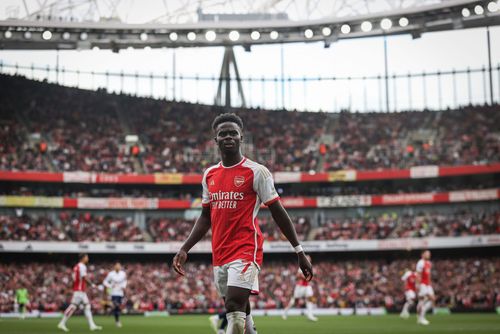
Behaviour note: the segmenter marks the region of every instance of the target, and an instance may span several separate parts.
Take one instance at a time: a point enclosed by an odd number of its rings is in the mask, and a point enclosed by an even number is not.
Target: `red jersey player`
[[[431,284],[431,272],[432,264],[430,260],[431,254],[429,250],[424,250],[422,253],[421,258],[418,262],[416,268],[417,276],[416,285],[419,289],[418,295],[419,301],[417,305],[417,311],[418,315],[417,324],[428,325],[429,321],[425,317],[426,312],[432,308],[434,300],[435,300],[434,291]]]
[[[285,321],[287,318],[287,314],[290,308],[293,307],[297,299],[305,299],[306,305],[306,316],[309,320],[314,321],[319,320],[312,314],[314,300],[313,295],[313,291],[312,287],[309,282],[305,277],[302,272],[299,271],[297,274],[297,279],[292,298],[286,307],[282,316]],[[310,256],[307,256],[308,260],[311,262]]]
[[[416,276],[415,272],[411,271],[412,270],[407,269],[401,278],[404,283],[405,281],[405,297],[406,301],[403,307],[402,311],[400,315],[403,318],[407,319],[409,316],[409,310],[415,302],[416,294]]]
[[[96,287],[87,277],[87,264],[89,260],[88,254],[79,254],[79,261],[73,268],[72,279],[73,277],[73,295],[70,304],[64,313],[63,319],[58,323],[58,328],[66,332],[70,331],[66,326],[67,321],[78,307],[79,305],[84,304],[84,313],[88,321],[91,331],[100,330],[103,328],[95,324],[92,317],[91,308],[88,297],[86,293],[86,285],[89,284],[93,287]]]
[[[228,321],[227,334],[255,333],[250,308],[249,297],[251,293],[258,293],[258,276],[263,258],[263,237],[256,219],[261,204],[268,206],[272,216],[297,253],[299,266],[307,280],[311,280],[313,276],[312,266],[299,243],[294,226],[283,206],[275,189],[272,176],[267,168],[241,155],[240,146],[243,136],[243,121],[235,114],[226,113],[216,117],[212,124],[216,142],[221,155],[221,162],[207,169],[204,173],[202,181],[203,192],[202,201],[202,211],[189,236],[173,260],[174,270],[181,275],[185,274],[183,267],[189,250],[212,228],[212,247],[215,285],[220,295],[224,298]]]

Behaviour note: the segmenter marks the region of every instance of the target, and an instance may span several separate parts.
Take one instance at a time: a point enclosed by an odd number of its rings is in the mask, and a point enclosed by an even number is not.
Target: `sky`
[[[377,80],[314,80],[305,82],[301,80],[282,83],[272,81],[262,84],[261,77],[280,79],[282,66],[285,78],[354,77],[384,75],[384,39],[380,37],[337,41],[329,48],[324,48],[323,43],[307,43],[255,46],[248,53],[238,46],[234,49],[241,77],[259,79],[251,82],[245,80],[242,87],[249,107],[282,108],[315,111],[338,111],[342,109],[386,111],[384,82]],[[103,50],[69,51],[12,51],[0,50],[0,60],[5,64],[56,66],[57,62],[61,68],[84,71],[138,73],[144,74],[173,75],[173,59],[175,54],[175,72],[185,77],[217,77],[220,71],[224,48],[204,48],[159,49],[153,50],[125,50],[115,53]],[[423,34],[421,38],[415,39],[408,35],[387,37],[389,74],[400,74],[481,68],[488,65],[486,28],[473,29]],[[424,96],[424,83],[421,77],[413,78],[410,84],[407,79],[389,80],[389,110],[421,109],[426,106],[435,109],[470,103],[483,103],[489,96],[489,82],[482,72],[470,75],[471,88],[469,93],[466,74],[458,75],[454,84],[451,76],[430,76],[425,79],[426,91]],[[123,91],[142,95],[212,104],[217,88],[217,81],[207,80],[177,80],[174,87],[174,80],[157,80],[126,78],[122,83],[119,77],[112,77],[106,80],[104,76],[79,75],[78,82],[75,74],[59,75],[59,83],[93,89],[106,86],[109,91]],[[493,66],[497,67],[500,61],[500,27],[490,28],[492,45],[491,53]],[[494,88],[494,98],[500,102],[500,74],[496,69],[493,74]],[[27,71],[19,71],[29,77],[47,78],[46,71]],[[56,81],[56,73],[49,73],[49,81]],[[4,67],[2,71],[11,73],[14,69]]]

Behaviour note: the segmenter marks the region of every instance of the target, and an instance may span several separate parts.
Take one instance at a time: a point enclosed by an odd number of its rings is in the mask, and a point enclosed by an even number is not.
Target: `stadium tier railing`
[[[348,195],[305,197],[283,197],[281,201],[285,207],[290,209],[313,208],[371,207],[376,206],[393,206],[469,202],[492,201],[498,201],[500,197],[500,188],[477,190],[463,190],[444,192],[411,193],[375,195]],[[75,197],[13,196],[0,196],[0,207],[29,208],[89,209],[101,209],[112,210],[116,209],[147,210],[181,210],[201,208],[201,199],[184,200],[180,199],[148,198],[123,198]]]
[[[483,235],[452,237],[404,238],[377,240],[340,240],[302,241],[304,248],[309,252],[337,252],[408,250],[421,249],[448,249],[459,248],[496,247],[500,246],[500,233],[490,235]],[[0,241],[0,252],[13,253],[78,253],[82,252],[95,253],[136,254],[174,254],[182,247],[182,242],[176,241],[155,243],[151,242],[77,242],[55,241]],[[288,253],[293,251],[289,243],[281,241],[265,241],[263,246],[266,253]],[[190,252],[201,254],[210,254],[212,250],[210,241],[199,241]]]
[[[417,166],[406,169],[354,170],[342,170],[330,172],[274,172],[274,179],[276,184],[297,183],[319,183],[350,182],[376,180],[407,179],[417,179],[467,175],[500,173],[500,162],[482,165],[440,166],[435,165]],[[0,181],[44,182],[53,183],[112,184],[201,184],[202,174],[165,173],[145,174],[114,174],[90,172],[64,172],[60,173],[28,171],[10,171],[2,170],[0,174]]]

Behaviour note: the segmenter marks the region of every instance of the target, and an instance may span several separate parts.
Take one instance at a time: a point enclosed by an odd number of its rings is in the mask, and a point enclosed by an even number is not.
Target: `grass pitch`
[[[379,316],[333,316],[319,317],[319,321],[315,323],[309,321],[304,317],[290,317],[285,321],[278,317],[254,317],[259,334],[317,334],[342,334],[423,333],[478,334],[500,333],[500,315],[494,314],[458,314],[453,315],[432,315],[427,318],[432,322],[428,327],[416,325],[415,315],[406,321],[395,315]],[[112,317],[95,317],[96,324],[103,326],[103,331],[91,333],[120,334],[208,334],[213,333],[209,326],[208,317],[200,315],[194,316],[181,315],[168,317],[154,317],[130,316],[122,317],[123,328],[116,328]],[[56,328],[59,319],[28,319],[24,320],[12,319],[0,319],[0,333],[17,334],[51,334],[64,333]],[[81,316],[75,316],[69,320],[67,325],[71,334],[90,333],[85,318]]]

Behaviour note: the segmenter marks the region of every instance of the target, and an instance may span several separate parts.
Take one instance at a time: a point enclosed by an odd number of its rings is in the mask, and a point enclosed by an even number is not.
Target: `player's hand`
[[[183,267],[183,266],[187,259],[187,254],[184,250],[180,250],[175,256],[173,260],[173,267],[175,271],[179,274],[183,276],[185,276],[185,271]]]
[[[312,265],[308,259],[307,258],[304,252],[297,253],[298,257],[298,264],[304,276],[307,281],[311,281],[313,277],[313,270]]]

